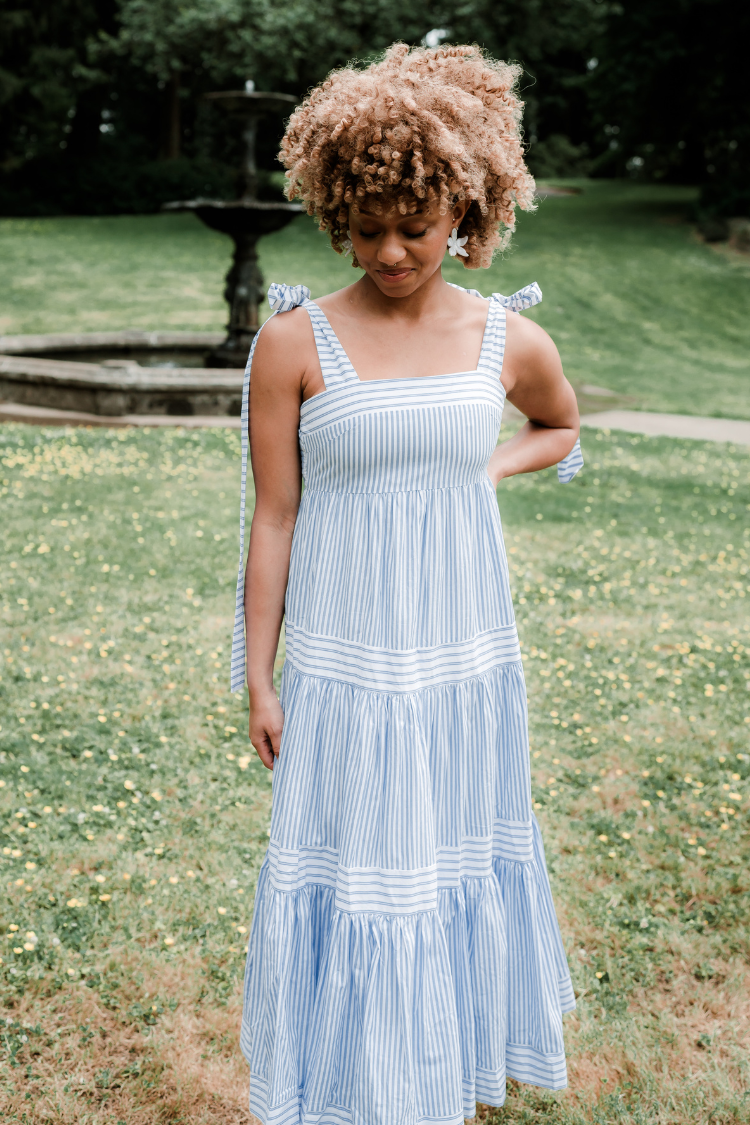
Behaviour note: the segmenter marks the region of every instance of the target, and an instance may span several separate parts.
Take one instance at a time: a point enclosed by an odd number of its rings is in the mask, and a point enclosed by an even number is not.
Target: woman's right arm
[[[308,314],[300,309],[278,315],[265,325],[255,347],[250,384],[250,451],[256,498],[249,539],[249,550],[245,578],[245,615],[250,716],[249,737],[262,762],[270,770],[279,751],[284,716],[273,685],[273,672],[284,609],[292,537],[301,495],[301,470],[298,437],[301,391],[305,370],[305,359],[312,336]]]

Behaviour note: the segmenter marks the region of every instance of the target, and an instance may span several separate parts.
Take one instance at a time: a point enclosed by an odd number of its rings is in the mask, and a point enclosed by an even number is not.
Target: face
[[[464,202],[456,204],[451,212],[441,216],[435,206],[425,207],[414,215],[403,216],[396,210],[377,215],[363,208],[357,214],[350,210],[349,233],[358,262],[371,279],[384,294],[395,297],[408,296],[439,271],[452,229],[460,225],[468,207]]]

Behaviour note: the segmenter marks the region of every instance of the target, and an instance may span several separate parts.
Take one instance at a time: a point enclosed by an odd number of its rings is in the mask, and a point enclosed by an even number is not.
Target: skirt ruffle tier
[[[282,683],[285,728],[274,777],[274,806],[269,847],[258,881],[247,963],[241,1044],[251,1068],[251,1110],[266,1125],[406,1125],[456,1123],[475,1114],[476,1102],[503,1105],[506,1076],[556,1090],[567,1085],[561,1014],[576,1007],[552,901],[540,832],[530,807],[525,694],[521,664],[505,664],[473,679],[407,694],[370,692],[337,681],[302,675],[287,661]]]

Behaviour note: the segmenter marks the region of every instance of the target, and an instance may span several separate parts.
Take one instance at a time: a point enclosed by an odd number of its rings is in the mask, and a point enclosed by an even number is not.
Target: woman
[[[512,298],[490,298],[446,284],[440,269],[446,248],[469,268],[486,266],[512,229],[515,203],[530,208],[534,184],[523,163],[516,67],[490,61],[475,46],[410,51],[400,44],[367,70],[341,69],[311,93],[290,121],[282,146],[289,196],[304,199],[339,252],[351,252],[362,278],[313,304],[305,287],[271,286],[270,298],[277,311],[257,337],[249,360],[249,435],[256,494],[244,591],[251,742],[274,777],[270,843],[259,877],[247,968],[242,1046],[251,1066],[251,1109],[263,1122],[456,1123],[475,1114],[475,1101],[502,1105],[506,1075],[555,1089],[566,1085],[561,1013],[575,1007],[530,797],[525,689],[495,491],[500,479],[563,462],[560,479],[569,479],[580,464],[576,401],[550,337],[515,311],[541,299],[534,284]],[[530,419],[511,441],[495,446],[506,396]],[[240,573],[232,687],[244,685],[243,592]],[[283,616],[287,652],[279,701],[271,680]]]

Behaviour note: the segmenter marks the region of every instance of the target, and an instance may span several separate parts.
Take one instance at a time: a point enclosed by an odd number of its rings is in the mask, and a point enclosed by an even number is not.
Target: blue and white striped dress
[[[285,605],[286,653],[280,696],[285,719],[279,757],[274,770],[270,842],[258,881],[246,973],[241,1045],[251,1067],[251,1111],[266,1125],[456,1125],[475,1114],[475,1103],[503,1104],[506,1076],[557,1090],[567,1084],[561,1015],[575,1006],[531,799],[525,687],[496,495],[486,470],[501,425],[506,307],[522,309],[542,298],[535,285],[510,298],[493,295],[477,370],[440,376],[360,381],[321,309],[303,287],[272,286],[268,297],[279,311],[303,304],[312,322],[326,389],[301,405],[299,435],[305,486],[294,533]],[[244,686],[241,564],[233,661],[233,691]],[[558,469],[561,480],[570,479],[582,462],[578,446]],[[247,389],[252,351],[246,377],[243,436],[247,431]]]

